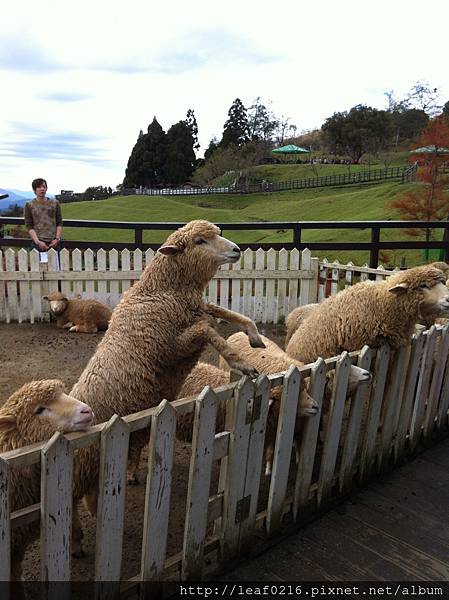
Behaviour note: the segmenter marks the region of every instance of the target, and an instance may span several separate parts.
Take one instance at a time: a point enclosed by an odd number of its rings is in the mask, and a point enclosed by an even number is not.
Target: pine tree
[[[228,118],[224,125],[223,135],[220,144],[221,148],[225,148],[232,144],[239,147],[246,143],[249,139],[248,130],[248,118],[246,109],[240,99],[236,98],[232,104],[228,112]]]
[[[164,169],[166,183],[173,185],[183,184],[189,180],[195,168],[196,162],[196,158],[194,150],[195,143],[195,139],[192,133],[192,128],[188,121],[184,120],[177,123],[171,126],[167,133],[166,140],[166,151]]]
[[[148,127],[146,135],[141,131],[128,161],[125,177],[123,183],[124,187],[136,187],[140,186],[151,187],[164,183],[164,165],[166,154],[166,134],[155,117]]]

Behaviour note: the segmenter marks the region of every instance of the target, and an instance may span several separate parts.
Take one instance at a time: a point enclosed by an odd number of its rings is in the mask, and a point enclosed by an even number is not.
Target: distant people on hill
[[[36,197],[25,204],[24,213],[25,225],[32,242],[32,247],[42,252],[47,252],[51,247],[58,251],[61,249],[61,239],[63,222],[60,205],[57,200],[47,198],[46,195],[48,187],[45,179],[38,178],[33,180],[32,187]]]

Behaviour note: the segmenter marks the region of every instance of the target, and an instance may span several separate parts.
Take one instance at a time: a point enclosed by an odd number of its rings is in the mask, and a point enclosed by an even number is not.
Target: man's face
[[[44,198],[46,194],[47,190],[47,185],[44,183],[37,187],[35,192],[37,198]]]

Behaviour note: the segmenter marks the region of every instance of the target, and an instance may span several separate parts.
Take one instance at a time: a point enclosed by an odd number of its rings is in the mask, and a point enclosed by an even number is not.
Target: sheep
[[[427,265],[396,273],[384,281],[375,283],[363,282],[354,285],[323,301],[299,326],[292,336],[286,348],[287,355],[309,364],[319,357],[326,358],[339,354],[344,350],[351,351],[361,349],[365,344],[375,348],[387,343],[393,349],[408,345],[415,326],[424,307],[449,309],[449,290],[445,284],[446,278],[439,269]]]
[[[110,308],[101,302],[91,299],[84,300],[79,298],[69,299],[65,295],[60,292],[53,292],[42,298],[48,300],[51,314],[56,317],[56,323],[58,328],[65,328],[72,332],[94,333],[107,329],[112,313]]]
[[[239,352],[246,356],[247,360],[256,367],[258,371],[270,374],[286,371],[292,364],[298,367],[303,367],[303,363],[289,356],[274,342],[263,336],[261,338],[265,345],[265,349],[250,347],[245,337],[239,332],[228,337],[228,343]],[[267,423],[267,435],[268,443],[266,455],[266,474],[271,473],[271,465],[274,449],[274,444],[282,390],[282,386],[273,388],[271,392],[274,402],[271,413],[271,417]],[[352,365],[350,371],[348,386],[348,395],[352,394],[360,383],[369,381],[371,377],[369,372],[359,367]],[[327,374],[324,403],[326,413],[332,392],[335,370],[330,370]],[[296,441],[300,428],[300,423],[298,419],[295,428],[295,447],[298,455],[299,448]],[[310,388],[310,377],[304,380],[305,392]],[[300,397],[299,407],[306,404],[307,400]],[[297,416],[303,416],[304,412],[299,411]],[[316,410],[312,412],[306,412],[305,414],[315,414]]]
[[[84,403],[64,393],[64,384],[59,380],[40,380],[27,383],[9,397],[0,409],[0,454],[28,445],[47,440],[57,431],[78,431],[91,425],[94,419],[93,411]],[[10,486],[11,511],[15,511],[40,501],[40,465],[34,466],[12,471]],[[39,536],[39,521],[12,530],[12,558],[11,581],[21,581],[22,562],[27,545]]]
[[[420,309],[420,314],[418,322],[419,325],[424,325],[426,329],[430,328],[435,323],[445,322],[440,320],[443,318],[449,317],[449,310],[438,305],[438,306],[423,304]],[[449,265],[444,262],[435,262],[428,265],[438,269],[443,272],[446,280],[446,287],[449,283],[448,276],[449,278]]]
[[[288,315],[286,319],[286,332],[285,345],[287,345],[291,338],[293,334],[299,326],[302,321],[312,314],[318,305],[318,303],[312,303],[306,305],[300,306],[292,310]]]
[[[252,377],[257,376],[257,371],[229,346],[210,324],[214,314],[223,313],[218,308],[207,304],[203,298],[204,289],[220,265],[237,261],[241,255],[239,247],[220,235],[220,229],[210,222],[198,220],[190,222],[171,234],[157,252],[137,283],[124,294],[112,315],[109,327],[71,393],[92,407],[99,422],[107,421],[113,414],[124,415],[156,406],[165,398],[170,401],[176,399],[186,377],[198,360],[206,344],[211,344],[224,356],[231,368],[235,368]],[[75,499],[85,496],[89,511],[95,514],[99,456],[97,447],[79,450],[79,460],[75,460]],[[130,463],[135,462],[147,440],[148,432],[140,431],[132,434],[129,455]],[[263,344],[258,335],[250,343]],[[236,314],[226,310],[227,317]],[[79,555],[82,551],[79,546],[75,551]]]

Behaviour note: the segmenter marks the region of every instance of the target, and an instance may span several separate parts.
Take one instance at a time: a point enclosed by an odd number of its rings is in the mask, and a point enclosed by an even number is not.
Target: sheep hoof
[[[127,484],[135,486],[140,484],[139,478],[138,477],[135,473],[131,475],[128,475],[127,480]]]
[[[69,329],[70,332],[77,332],[78,330],[78,328],[75,324],[73,327],[72,325]]]
[[[262,340],[259,336],[250,336],[249,339],[250,346],[254,348],[266,348],[266,346]]]

